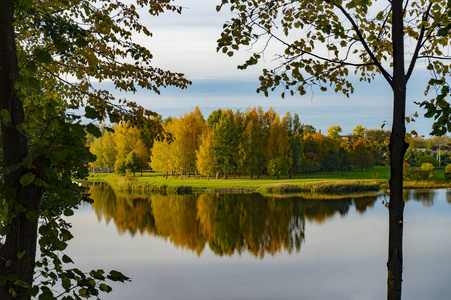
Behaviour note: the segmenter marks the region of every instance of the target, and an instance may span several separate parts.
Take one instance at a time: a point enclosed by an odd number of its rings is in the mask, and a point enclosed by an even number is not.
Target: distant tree
[[[218,169],[215,154],[214,148],[215,146],[215,142],[213,132],[210,128],[207,128],[203,134],[201,138],[201,143],[198,150],[196,152],[196,166],[198,171],[202,174],[207,176],[207,179],[209,179],[210,175],[216,173]]]
[[[291,155],[291,146],[289,142],[289,138],[287,129],[286,118],[280,120],[280,117],[276,114],[270,128],[270,133],[269,137],[266,151],[266,155],[268,163],[268,173],[279,179],[280,174],[287,173],[289,169],[292,162]]]
[[[316,131],[316,129],[311,125],[306,124],[302,124],[300,129],[301,133],[305,136],[307,135],[311,135],[315,133]]]
[[[170,150],[170,146],[169,142],[165,139],[166,140],[156,141],[155,140],[150,157],[150,167],[155,171],[162,172],[164,177],[168,177],[171,172],[172,175],[173,168],[172,155]]]
[[[103,156],[104,167],[109,169],[109,171],[110,171],[114,170],[114,165],[116,161],[116,157],[117,155],[114,137],[114,133],[109,132],[108,130],[104,130],[103,133],[102,137],[100,139],[102,140],[101,145],[101,149]]]
[[[332,126],[327,130],[328,134],[327,136],[334,139],[341,139],[340,133],[342,132],[342,128],[339,126]]]
[[[214,126],[213,133],[215,141],[214,147],[216,159],[219,165],[224,173],[224,179],[227,179],[229,173],[236,169],[237,165],[236,160],[239,154],[239,147],[238,147],[241,135],[240,128],[238,124],[236,124],[233,112],[229,108],[228,110],[223,111],[220,118],[218,123]]]
[[[352,134],[353,136],[353,141],[355,142],[360,139],[365,138],[365,133],[366,129],[361,125],[357,125],[353,130]]]
[[[89,163],[89,165],[93,170],[96,168],[100,168],[104,167],[104,162],[102,149],[101,138],[95,138],[92,142],[89,149],[91,153],[95,155],[96,156],[96,160],[92,162]]]
[[[134,173],[140,170],[140,162],[138,157],[135,152],[136,151],[131,151],[127,156],[124,162],[125,166],[125,167],[126,172],[127,170],[133,173],[134,176],[136,174]]]
[[[369,169],[373,167],[374,165],[374,157],[373,152],[370,145],[369,144],[365,139],[361,138],[360,138],[353,144],[352,160],[355,168],[360,169],[363,173],[363,169]]]
[[[426,162],[422,164],[421,167],[415,169],[413,173],[414,177],[416,180],[425,181],[430,181],[433,177],[434,164]]]
[[[142,139],[139,139],[136,144],[133,151],[135,153],[136,157],[138,160],[139,168],[140,173],[141,171],[141,176],[144,169],[148,168],[150,159],[150,151]]]
[[[291,178],[299,172],[300,168],[300,161],[303,156],[303,147],[301,143],[301,140],[303,136],[302,124],[300,123],[298,114],[294,113],[293,118],[288,111],[284,117],[285,118],[288,130],[289,141],[291,148],[292,158],[291,156],[292,162],[289,171],[289,178]]]
[[[433,155],[432,155],[427,152],[422,152],[420,156],[417,159],[417,166],[420,167],[425,163],[429,163],[433,165],[434,166],[438,166],[438,162]]]
[[[350,154],[344,148],[340,148],[338,152],[338,170],[340,170],[343,177],[343,173],[346,171],[351,171],[352,169],[352,160]]]
[[[330,172],[332,172],[339,169],[339,163],[340,165],[339,159],[339,155],[335,150],[331,149],[330,148],[322,160],[322,164],[323,170]]]

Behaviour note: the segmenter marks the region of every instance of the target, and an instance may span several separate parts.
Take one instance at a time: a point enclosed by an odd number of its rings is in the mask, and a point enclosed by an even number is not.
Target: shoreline
[[[361,178],[357,179],[347,178],[330,178],[330,176],[321,177],[321,174],[307,178],[300,177],[292,179],[286,178],[275,180],[264,178],[250,180],[245,178],[213,179],[196,179],[192,178],[184,179],[167,179],[155,174],[148,173],[143,176],[138,176],[130,178],[112,173],[96,173],[91,175],[87,178],[86,182],[103,182],[109,184],[113,189],[118,191],[140,195],[155,193],[173,193],[180,194],[203,193],[247,193],[274,194],[285,194],[304,193],[313,194],[338,195],[367,192],[377,192],[388,189],[388,180],[384,178]],[[410,189],[422,189],[451,188],[451,182],[435,181],[404,181],[404,187]]]

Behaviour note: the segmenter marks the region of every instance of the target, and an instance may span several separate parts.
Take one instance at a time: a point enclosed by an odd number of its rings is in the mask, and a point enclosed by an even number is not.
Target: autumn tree
[[[135,153],[137,161],[138,161],[138,166],[137,171],[138,169],[141,173],[141,177],[144,169],[148,168],[150,159],[150,151],[142,139],[139,139],[136,144],[135,143],[134,150],[131,152]]]
[[[212,130],[208,126],[201,137],[201,142],[199,148],[196,152],[196,167],[198,171],[202,174],[207,176],[207,180],[209,179],[210,175],[216,173],[218,170],[214,148],[215,148],[215,142]]]
[[[353,163],[355,168],[360,169],[363,173],[363,169],[369,169],[373,167],[374,165],[374,157],[373,152],[371,148],[371,146],[365,139],[361,138],[354,143],[353,148],[352,157]]]
[[[253,54],[239,67],[244,69],[261,61],[271,49],[272,43],[280,43],[284,50],[276,56],[279,60],[279,65],[270,70],[264,69],[260,79],[261,84],[258,90],[266,95],[278,87],[285,90],[280,92],[283,98],[288,93],[292,95],[296,93],[305,94],[309,87],[316,86],[324,92],[330,88],[348,96],[354,91],[351,74],[356,74],[358,80],[370,83],[375,77],[380,75],[384,78],[393,94],[393,116],[389,148],[390,153],[389,250],[387,299],[400,299],[402,282],[402,243],[404,202],[402,197],[403,185],[403,157],[407,147],[405,139],[406,127],[406,98],[407,84],[420,60],[435,74],[435,79],[428,84],[440,82],[451,70],[447,62],[450,57],[443,49],[449,45],[448,25],[450,22],[448,1],[412,1],[394,0],[384,4],[362,1],[349,0],[343,1],[300,1],[276,0],[255,2],[244,0],[222,0],[216,9],[220,10],[224,7],[236,13],[230,22],[224,24],[223,31],[218,41],[218,50],[231,56],[241,48],[252,46]],[[425,82],[426,92],[430,86]],[[430,107],[437,106],[432,103]]]
[[[290,147],[291,147],[291,154],[292,154],[291,158],[292,162],[289,171],[289,177],[295,176],[300,170],[300,161],[303,156],[303,149],[302,145],[301,140],[303,136],[303,127],[296,112],[292,117],[288,111],[284,117],[286,121]]]
[[[267,147],[266,150],[267,164],[268,173],[279,179],[279,176],[288,172],[289,169],[292,162],[291,153],[291,146],[289,142],[286,120],[284,117],[281,121],[280,116],[276,115],[272,124],[271,124]]]
[[[132,41],[133,32],[151,36],[149,30],[141,24],[137,8],[148,7],[150,15],[156,16],[168,10],[180,12],[180,8],[172,5],[166,1],[136,1],[136,5],[123,3],[119,1],[101,0],[94,5],[87,0],[55,1],[24,1],[2,0],[0,4],[0,104],[2,147],[2,180],[0,189],[2,200],[2,217],[1,231],[3,238],[0,250],[0,299],[28,299],[32,296],[49,299],[54,297],[52,290],[46,286],[34,285],[35,259],[39,227],[41,260],[40,265],[43,269],[50,268],[56,272],[41,272],[42,280],[53,286],[59,280],[66,293],[71,293],[76,298],[89,296],[98,293],[97,281],[103,282],[107,277],[114,280],[125,280],[118,272],[108,274],[99,273],[85,274],[74,268],[67,271],[63,264],[71,261],[66,255],[61,259],[57,252],[64,249],[72,235],[65,229],[68,225],[61,217],[62,213],[69,215],[83,196],[83,191],[71,180],[84,178],[87,174],[85,163],[94,159],[85,144],[86,131],[99,137],[101,131],[93,124],[82,125],[78,122],[80,117],[66,110],[78,111],[84,108],[87,120],[103,121],[109,118],[111,122],[132,121],[137,124],[148,123],[162,138],[164,134],[159,125],[147,118],[155,113],[125,99],[119,102],[107,91],[91,83],[108,80],[117,88],[123,91],[135,91],[140,87],[158,92],[160,87],[173,86],[184,88],[190,83],[182,75],[151,66],[152,55],[146,48]],[[112,290],[106,285],[101,285],[104,291]],[[51,197],[56,198],[53,202],[46,201]]]
[[[265,141],[262,115],[262,111],[259,106],[259,110],[255,107],[246,111],[244,117],[244,127],[239,146],[239,161],[240,169],[245,173],[249,175],[249,179],[252,179],[254,174],[259,174],[263,167],[264,161]]]
[[[354,143],[355,142],[360,139],[365,138],[366,130],[362,125],[357,125],[353,130],[352,134],[353,138]]]
[[[339,126],[332,126],[326,131],[328,132],[327,136],[334,139],[338,139],[337,140],[341,139],[340,133],[342,132],[342,128]]]
[[[110,172],[114,170],[114,166],[116,161],[116,157],[117,155],[115,142],[114,138],[113,133],[108,130],[104,130],[103,134],[102,135],[99,139],[101,139],[101,148],[103,159],[103,167],[108,168]]]

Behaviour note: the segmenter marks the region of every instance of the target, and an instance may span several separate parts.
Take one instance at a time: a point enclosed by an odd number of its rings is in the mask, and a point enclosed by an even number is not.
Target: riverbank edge
[[[92,177],[87,180],[89,182],[104,182],[108,184],[116,191],[138,194],[167,193],[183,194],[198,193],[252,193],[257,192],[261,194],[287,194],[300,193],[323,194],[345,194],[367,192],[377,192],[381,190],[388,190],[388,182],[383,182],[375,180],[365,179],[335,180],[331,179],[323,180],[314,180],[305,182],[293,183],[286,183],[282,182],[274,183],[266,183],[260,186],[244,187],[240,186],[232,187],[208,187],[172,184],[156,184],[127,178],[124,176],[105,176],[100,179]],[[425,182],[405,181],[404,187],[410,189],[423,189],[446,188],[451,188],[451,182]]]

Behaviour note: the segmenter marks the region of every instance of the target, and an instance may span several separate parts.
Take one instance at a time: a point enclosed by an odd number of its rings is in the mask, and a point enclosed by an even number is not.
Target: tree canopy
[[[444,85],[445,77],[450,73],[448,48],[450,44],[449,25],[450,6],[443,0],[392,1],[320,0],[309,1],[271,0],[266,1],[224,0],[217,6],[218,11],[225,7],[236,14],[224,25],[217,49],[230,56],[244,47],[251,51],[251,57],[238,67],[243,69],[257,64],[267,56],[272,44],[277,43],[283,50],[275,54],[278,64],[271,69],[264,68],[260,77],[260,86],[257,91],[266,94],[280,88],[281,98],[285,97],[286,93],[305,95],[308,87],[317,87],[324,92],[330,88],[347,96],[354,92],[354,81],[372,82],[376,76],[382,76],[393,93],[393,116],[390,143],[390,187],[389,218],[388,299],[400,299],[402,282],[402,241],[404,202],[402,197],[403,183],[403,158],[408,146],[405,140],[407,122],[411,121],[411,117],[406,117],[406,103],[407,83],[414,72],[418,62],[424,62],[433,75],[433,79],[424,83],[426,95],[435,84]],[[434,126],[434,132],[441,132],[449,123],[443,113],[450,110],[442,100],[450,89],[445,86],[440,95],[432,100],[430,104],[423,104],[428,110],[428,115],[444,119]]]
[[[152,34],[142,23],[137,8],[147,8],[150,16],[157,16],[166,11],[180,12],[181,8],[165,0],[158,1],[140,0],[133,3],[109,0],[29,1],[4,0],[0,4],[0,105],[2,145],[2,180],[0,190],[2,198],[2,212],[1,233],[3,238],[0,250],[0,299],[28,299],[32,296],[53,299],[52,285],[60,283],[69,297],[87,297],[112,290],[102,282],[107,279],[124,281],[126,277],[115,271],[107,275],[102,272],[84,273],[77,269],[66,269],[63,265],[72,261],[66,255],[61,259],[57,252],[64,250],[71,235],[67,229],[69,225],[61,218],[61,214],[70,215],[81,199],[87,199],[82,189],[73,183],[72,179],[80,179],[88,175],[86,163],[95,159],[86,146],[86,132],[100,137],[100,129],[92,123],[80,123],[81,116],[96,122],[108,120],[112,122],[127,121],[139,125],[146,125],[155,136],[165,139],[166,135],[157,121],[152,117],[155,113],[125,99],[117,99],[98,83],[109,80],[116,89],[128,92],[134,92],[141,87],[159,93],[160,87],[173,86],[184,88],[191,83],[181,75],[152,66],[152,55],[148,49],[134,41],[137,33],[148,37]],[[36,245],[39,239],[41,257],[35,266]],[[43,281],[33,282],[36,265]]]

